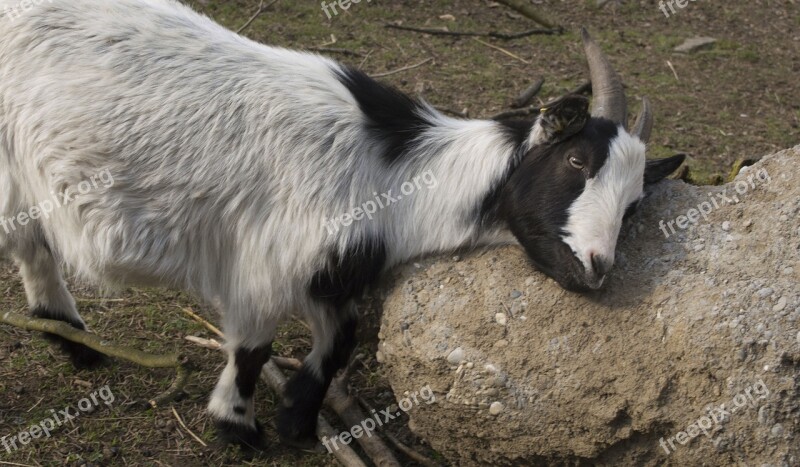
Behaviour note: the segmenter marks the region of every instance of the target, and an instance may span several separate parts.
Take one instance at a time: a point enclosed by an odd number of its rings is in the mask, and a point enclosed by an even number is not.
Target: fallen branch
[[[539,112],[539,109],[535,107],[528,107],[528,108],[505,111],[503,111],[489,118],[492,120],[499,121],[508,119],[513,118],[517,118],[535,114]]]
[[[433,60],[433,58],[429,58],[425,60],[416,64],[407,66],[391,71],[380,73],[370,75],[373,77],[383,77],[406,71],[420,67],[424,65]]]
[[[30,331],[35,331],[53,334],[73,342],[81,344],[105,355],[127,361],[148,368],[173,368],[177,371],[175,380],[168,390],[147,402],[152,407],[173,400],[181,393],[191,373],[190,366],[187,359],[177,354],[156,355],[144,352],[131,348],[112,345],[94,334],[75,328],[63,321],[28,317],[12,312],[7,312],[0,317],[0,323],[6,324]]]
[[[472,38],[476,41],[484,45],[499,51],[526,64],[530,64],[530,62],[507,50],[503,48],[489,43],[481,40],[477,38]]]
[[[496,1],[513,9],[524,16],[549,29],[553,29],[561,31],[561,27],[556,25],[551,21],[540,14],[528,3],[522,0],[496,0]]]
[[[363,57],[364,54],[346,49],[342,48],[337,48],[323,47],[320,46],[316,47],[309,47],[306,49],[315,52],[334,53],[346,55],[359,57]]]
[[[511,106],[513,108],[521,108],[527,106],[539,92],[542,88],[545,81],[544,78],[540,78],[523,91],[519,96],[512,101]]]
[[[259,7],[256,13],[241,27],[236,31],[238,35],[248,27],[262,14],[270,7],[279,0],[274,0],[265,6],[263,0],[260,1]]]
[[[545,29],[537,28],[515,33],[505,33],[493,31],[485,32],[468,32],[450,31],[446,29],[442,29],[424,28],[387,23],[384,27],[394,29],[415,32],[431,35],[435,35],[457,37],[490,37],[505,40],[512,40],[537,35],[551,35],[561,33],[556,29]]]

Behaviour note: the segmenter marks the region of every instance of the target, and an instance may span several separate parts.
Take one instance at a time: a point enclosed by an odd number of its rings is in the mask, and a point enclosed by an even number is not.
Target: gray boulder
[[[398,268],[384,307],[378,354],[397,397],[430,385],[436,395],[436,403],[415,405],[409,412],[411,428],[455,465],[538,465],[554,463],[612,465],[800,465],[800,285],[800,146],[769,156],[740,173],[735,182],[721,187],[698,187],[671,180],[657,185],[621,234],[615,268],[603,290],[587,295],[570,294],[531,267],[520,247],[507,247],[477,251],[459,260],[446,256]]]

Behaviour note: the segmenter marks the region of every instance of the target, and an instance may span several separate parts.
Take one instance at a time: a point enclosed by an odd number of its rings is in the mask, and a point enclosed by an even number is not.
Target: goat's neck
[[[434,125],[424,133],[412,151],[399,164],[394,187],[423,176],[421,186],[411,195],[397,202],[397,212],[393,213],[388,241],[391,261],[401,262],[417,256],[435,254],[488,243],[502,243],[514,241],[497,211],[500,191],[520,158],[524,133],[494,121],[460,120],[437,115],[433,119]],[[429,180],[435,176],[435,183],[425,184],[426,173]]]

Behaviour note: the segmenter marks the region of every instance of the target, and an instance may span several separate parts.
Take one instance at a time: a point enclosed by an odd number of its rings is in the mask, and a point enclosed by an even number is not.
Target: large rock
[[[477,252],[464,258],[437,258],[401,268],[384,307],[379,358],[398,397],[430,385],[436,393],[436,403],[416,405],[409,413],[411,428],[456,465],[536,465],[553,463],[615,465],[800,465],[800,332],[800,221],[800,146],[770,156],[739,174],[736,182],[722,187],[695,187],[674,180],[659,184],[621,234],[615,269],[603,291],[588,296],[566,292],[530,266],[520,248],[508,247]],[[711,213],[685,228],[664,233],[659,226],[702,206]]]

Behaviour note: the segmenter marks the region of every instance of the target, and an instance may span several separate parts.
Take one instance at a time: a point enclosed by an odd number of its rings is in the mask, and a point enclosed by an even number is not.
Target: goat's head
[[[630,131],[626,129],[626,100],[621,80],[599,47],[584,29],[582,33],[585,52],[589,63],[593,92],[593,100],[590,114],[588,99],[578,96],[570,96],[548,106],[537,118],[527,144],[528,151],[502,191],[501,207],[513,233],[526,250],[534,265],[558,282],[564,288],[578,291],[599,288],[614,262],[617,239],[624,219],[633,212],[643,197],[644,185],[657,182],[676,170],[683,161],[683,156],[651,161],[645,161],[645,145],[652,129],[653,119],[648,99],[642,99],[642,109]]]

